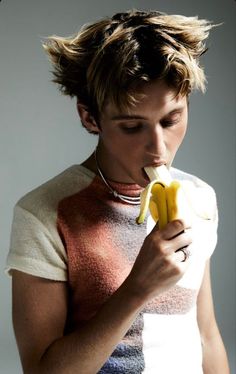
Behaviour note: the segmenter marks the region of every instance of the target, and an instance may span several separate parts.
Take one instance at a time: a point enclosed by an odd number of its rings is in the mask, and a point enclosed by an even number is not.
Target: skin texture
[[[67,314],[68,290],[65,282],[56,282],[22,273],[18,271],[13,271],[13,323],[23,367],[25,373],[45,373],[68,374],[78,372],[85,374],[95,374],[103,365],[147,302],[174,286],[182,277],[188,267],[188,261],[182,262],[181,252],[175,253],[180,247],[191,246],[192,241],[191,228],[187,223],[181,220],[171,221],[162,231],[156,226],[146,238],[130,273],[118,290],[111,296],[94,317],[85,326],[65,336],[63,334]],[[100,165],[107,178],[124,183],[137,183],[144,187],[148,182],[143,171],[143,166],[163,164],[170,166],[186,132],[187,126],[187,97],[175,97],[175,92],[163,83],[155,82],[144,87],[145,99],[128,113],[131,117],[124,119],[127,113],[120,113],[108,102],[101,116],[99,126],[82,105],[78,104],[78,110],[85,126],[90,130],[96,130],[99,136],[98,157]],[[228,374],[229,372],[225,350],[215,320],[210,283],[209,266],[207,265],[198,300],[198,322],[203,342],[204,374]],[[93,154],[82,164],[96,172],[94,157]]]

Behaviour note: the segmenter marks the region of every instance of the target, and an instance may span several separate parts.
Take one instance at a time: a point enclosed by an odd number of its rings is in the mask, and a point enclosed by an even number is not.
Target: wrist
[[[121,293],[125,303],[130,305],[130,307],[139,311],[143,309],[150,298],[149,298],[147,293],[142,286],[143,285],[138,285],[136,281],[135,283],[130,274],[123,283],[120,288],[119,291]]]

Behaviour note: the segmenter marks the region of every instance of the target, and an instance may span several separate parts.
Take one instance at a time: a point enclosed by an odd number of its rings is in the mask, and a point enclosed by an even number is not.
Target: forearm
[[[70,334],[59,339],[51,344],[41,358],[39,365],[35,372],[41,374],[45,373],[56,374],[64,373],[68,374],[78,372],[85,374],[94,374],[101,368],[125,334],[135,319],[140,310],[143,306],[138,297],[129,297],[124,286],[121,287],[109,300],[89,323],[82,328]],[[32,374],[32,369],[28,372]]]
[[[199,292],[197,304],[198,306],[198,322],[201,335],[202,342],[203,356],[203,370],[204,374],[229,374],[229,369],[227,357],[223,342],[221,337],[215,317],[213,301],[211,288],[210,273],[210,261],[208,261],[206,265],[205,271],[201,288]]]
[[[203,370],[204,374],[229,374],[230,372],[226,351],[223,342],[219,333],[220,332],[216,332],[215,336],[212,336],[203,340]]]
[[[176,259],[175,252],[178,248],[185,247],[191,243],[191,236],[183,231],[185,226],[181,220],[168,224],[166,230],[158,230],[154,228],[151,234],[146,238],[129,275],[118,289],[103,305],[93,318],[84,326],[65,336],[63,332],[68,310],[67,288],[59,282],[53,282],[16,271],[13,278],[13,313],[14,327],[20,354],[25,374],[42,374],[46,373],[67,374],[78,372],[85,374],[92,374],[97,373],[107,360],[120,342],[146,303],[172,287],[181,279],[188,266],[187,262],[182,262]],[[51,308],[53,302],[55,307]]]

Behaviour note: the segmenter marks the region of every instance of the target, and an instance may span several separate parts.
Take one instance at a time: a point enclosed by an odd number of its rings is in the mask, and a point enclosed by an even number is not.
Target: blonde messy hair
[[[54,81],[60,85],[61,90],[64,94],[77,97],[78,101],[86,106],[93,115],[98,118],[108,98],[120,108],[129,106],[135,103],[138,97],[134,95],[136,89],[143,83],[156,79],[164,79],[167,84],[176,89],[177,94],[186,95],[193,89],[205,90],[205,73],[199,63],[199,58],[206,50],[204,41],[208,37],[209,31],[213,26],[209,21],[195,17],[188,17],[177,15],[169,15],[155,11],[148,12],[132,10],[122,13],[117,13],[111,18],[105,18],[89,25],[82,27],[78,34],[67,38],[55,36],[50,36],[43,45],[49,55],[54,66]]]

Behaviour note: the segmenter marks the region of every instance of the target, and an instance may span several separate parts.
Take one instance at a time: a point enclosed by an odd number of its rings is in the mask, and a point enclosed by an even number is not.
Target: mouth
[[[147,165],[142,168],[142,172],[143,178],[144,178],[146,182],[150,183],[151,181],[145,170],[145,167],[151,167],[156,168],[161,166],[164,165],[168,168],[167,163],[165,162],[160,162],[162,163],[158,162],[160,163],[155,163]]]

